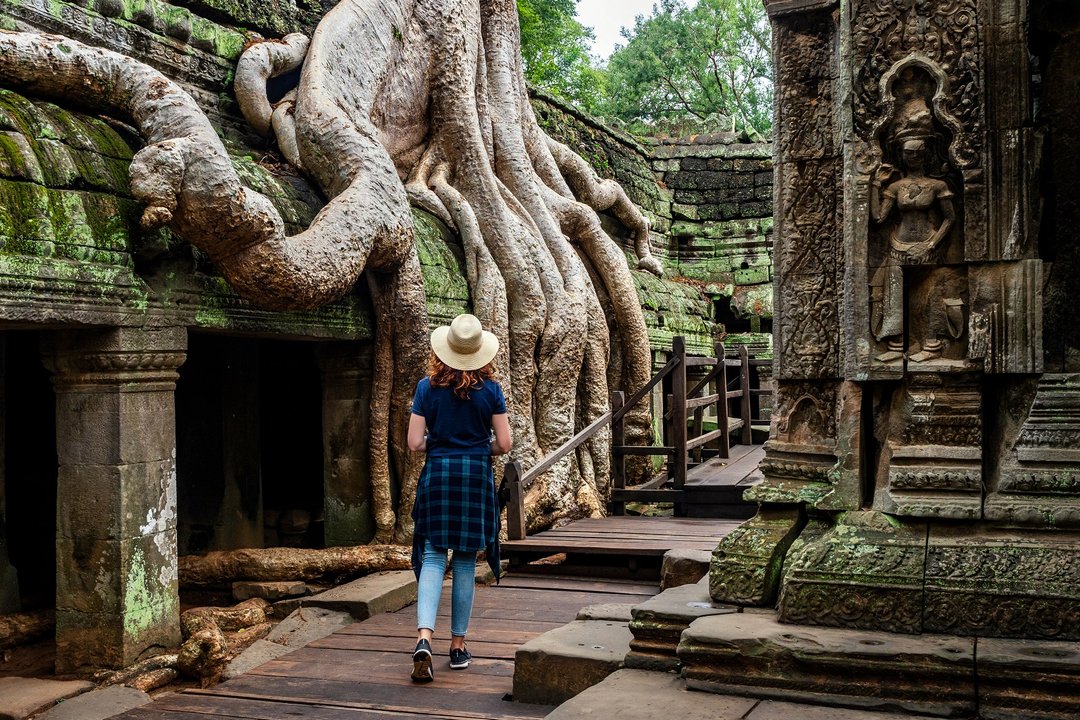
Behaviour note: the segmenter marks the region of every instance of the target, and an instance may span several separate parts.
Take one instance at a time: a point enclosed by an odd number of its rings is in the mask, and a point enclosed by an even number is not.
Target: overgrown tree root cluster
[[[0,84],[128,118],[146,142],[131,164],[132,193],[145,204],[144,227],[166,226],[208,253],[237,292],[267,308],[311,308],[343,295],[365,271],[376,309],[376,359],[371,424],[377,543],[408,542],[412,531],[410,513],[421,459],[408,453],[405,443],[409,399],[426,363],[428,323],[420,266],[413,240],[410,202],[437,215],[461,235],[475,312],[503,343],[497,362],[511,407],[514,453],[528,467],[607,410],[609,388],[633,391],[648,381],[651,360],[645,324],[624,252],[603,232],[596,211],[610,212],[634,233],[640,268],[661,272],[649,249],[648,223],[615,182],[599,180],[584,160],[539,130],[522,77],[516,7],[512,0],[342,0],[308,38],[295,36],[250,47],[237,68],[236,92],[246,116],[258,131],[275,134],[282,153],[316,182],[330,200],[306,231],[286,237],[282,218],[266,198],[242,185],[210,121],[184,91],[152,68],[126,57],[60,37],[0,31]],[[533,529],[566,518],[601,514],[609,471],[609,438],[601,434],[536,481],[527,491],[528,522]],[[266,98],[266,79],[303,64],[299,86],[274,108]],[[630,418],[630,436],[649,433],[645,410]],[[397,506],[392,501],[392,478],[398,483]]]

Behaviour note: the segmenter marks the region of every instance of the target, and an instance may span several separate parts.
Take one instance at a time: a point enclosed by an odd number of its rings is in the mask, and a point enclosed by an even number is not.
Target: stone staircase
[[[576,621],[536,638],[518,649],[514,680],[514,699],[560,705],[548,718],[608,717],[623,720],[670,718],[724,720],[895,720],[899,718],[962,718],[986,720],[1075,720],[1080,717],[1080,645],[1075,643],[899,634],[780,624],[774,611],[714,604],[708,596],[708,578],[671,588],[638,605],[583,609]]]

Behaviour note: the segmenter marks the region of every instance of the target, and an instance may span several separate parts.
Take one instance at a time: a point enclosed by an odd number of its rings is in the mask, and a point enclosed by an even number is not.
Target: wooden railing
[[[772,393],[768,388],[751,388],[751,370],[770,364],[769,360],[749,359],[746,346],[739,346],[738,358],[726,358],[724,346],[717,342],[714,347],[715,357],[700,357],[687,355],[684,338],[674,337],[671,358],[645,385],[627,399],[621,390],[611,394],[611,409],[528,470],[524,471],[520,461],[512,460],[506,464],[503,480],[499,490],[501,500],[507,507],[507,529],[510,540],[525,538],[524,490],[536,478],[593,437],[607,424],[611,423],[612,490],[626,489],[626,456],[667,456],[667,475],[676,496],[685,486],[689,464],[703,461],[707,457],[730,457],[731,434],[738,431],[741,444],[752,444],[752,411],[760,405],[760,397]],[[664,414],[664,445],[625,445],[625,416],[670,375],[670,393],[665,396],[667,410]],[[688,389],[688,368],[708,367],[703,377]],[[704,432],[705,410],[711,406],[715,407],[716,429]],[[622,501],[612,501],[612,512],[621,515],[625,508]],[[733,401],[738,401],[738,416],[733,417],[729,409]],[[698,396],[712,385],[717,392]],[[728,368],[737,369],[737,373],[729,375]]]

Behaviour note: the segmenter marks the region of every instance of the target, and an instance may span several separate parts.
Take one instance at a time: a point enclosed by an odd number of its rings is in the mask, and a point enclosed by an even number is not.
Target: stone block
[[[241,601],[253,598],[261,598],[273,601],[288,597],[306,596],[309,592],[306,584],[301,581],[288,581],[266,582],[240,581],[232,583],[232,592],[234,600]]]
[[[746,605],[772,605],[777,594],[784,555],[805,524],[799,509],[762,506],[757,515],[724,537],[714,551],[709,576],[709,594],[714,602]]]
[[[91,537],[107,540],[129,540],[166,531],[175,532],[177,521],[175,488],[171,486],[176,470],[175,460],[170,458],[165,460],[117,465],[62,465],[58,470],[58,495],[61,499],[57,530],[59,537],[72,539]]]
[[[708,574],[712,555],[711,551],[683,549],[672,549],[665,553],[661,567],[661,589],[664,590],[684,585],[696,583]]]
[[[703,577],[699,582],[674,587],[666,590],[633,608],[629,627],[633,637],[630,643],[630,652],[626,658],[626,667],[664,671],[678,669],[677,647],[682,633],[695,619],[712,615],[737,613],[738,607],[713,602],[709,596],[708,579]]]
[[[1080,640],[1080,563],[1080,537],[1076,533],[1036,531],[997,531],[972,527],[932,526],[928,541],[925,575],[924,631],[968,635],[1056,640]]]
[[[348,612],[355,620],[362,620],[380,613],[396,611],[408,605],[416,600],[417,584],[413,570],[374,573],[302,600],[302,607],[307,608],[318,608]]]
[[[1072,720],[1077,717],[1080,707],[1080,650],[1075,642],[1065,642],[979,638],[977,649],[977,668],[979,679],[979,701],[980,717],[984,720]]]
[[[923,521],[903,521],[880,513],[853,511],[840,515],[832,527],[813,522],[792,547],[785,561],[783,587],[779,602],[779,617],[783,622],[918,634],[922,630],[923,574],[926,557],[927,524]]]
[[[50,707],[61,701],[92,689],[93,683],[85,681],[63,681],[34,678],[12,677],[1,677],[0,682],[0,720],[23,720],[34,714]]]
[[[632,610],[634,606],[632,603],[604,603],[586,606],[580,609],[574,619],[579,620],[586,620],[609,621],[628,623],[632,620]]]
[[[118,685],[93,690],[65,700],[39,716],[37,720],[103,720],[150,703],[151,699],[147,693],[133,688]]]
[[[770,615],[741,613],[707,617],[694,621],[683,635],[677,651],[688,686],[700,690],[814,704],[908,712],[945,717],[968,717],[976,712],[974,640],[938,635],[910,636],[886,633],[784,625]]]
[[[667,717],[682,720],[742,720],[757,702],[751,699],[690,692],[679,677],[672,674],[622,668],[600,683],[585,690],[547,715],[545,720],[577,720],[581,718],[632,720],[654,720]],[[803,718],[793,714],[790,718]]]
[[[265,663],[287,654],[296,648],[259,638],[239,655],[229,662],[223,674],[225,680],[237,677]]]
[[[513,685],[513,698],[519,702],[558,705],[599,682],[623,666],[623,661],[629,649],[631,633],[625,624],[611,621],[573,621],[565,626],[549,631],[520,646],[516,652]]]
[[[354,623],[356,619],[348,612],[315,607],[302,607],[292,613],[274,627],[265,639],[270,642],[294,649],[326,636],[347,625]]]
[[[893,713],[885,713],[872,711],[823,706],[818,706],[772,701],[762,701],[744,720],[902,720],[926,720],[932,716],[922,715],[908,715],[898,716]]]

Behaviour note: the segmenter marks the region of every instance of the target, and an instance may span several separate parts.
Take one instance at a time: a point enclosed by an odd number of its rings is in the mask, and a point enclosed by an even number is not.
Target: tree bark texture
[[[377,571],[409,569],[411,549],[400,545],[369,545],[354,547],[339,547],[320,549],[276,548],[217,551],[199,556],[181,556],[178,561],[179,583],[182,588],[194,588],[220,585],[240,580],[261,581],[339,579],[358,576]]]
[[[645,324],[624,252],[602,231],[597,211],[608,211],[632,230],[640,268],[659,273],[662,269],[650,251],[648,222],[613,181],[601,181],[580,157],[542,133],[533,114],[522,74],[516,6],[512,0],[343,0],[329,12],[310,39],[295,35],[249,47],[238,65],[235,88],[243,112],[257,132],[274,135],[283,154],[317,183],[330,200],[306,231],[290,238],[270,201],[242,185],[208,119],[183,90],[153,69],[127,57],[54,36],[0,32],[0,84],[128,117],[146,142],[131,164],[132,191],[145,206],[144,226],[167,226],[209,254],[236,290],[267,308],[309,308],[341,296],[365,271],[376,311],[376,349],[372,412],[372,466],[378,543],[409,541],[412,531],[410,512],[421,461],[404,445],[410,399],[429,352],[425,299],[409,204],[425,208],[446,222],[462,236],[474,312],[502,341],[497,364],[508,397],[516,457],[529,467],[607,410],[609,379],[630,393],[647,382],[652,364]],[[602,513],[609,473],[609,436],[601,435],[546,473],[526,491],[530,526]],[[266,80],[302,65],[299,85],[274,107],[266,99]],[[649,433],[646,410],[628,418],[630,436]],[[392,502],[392,476],[402,488],[397,506]]]

